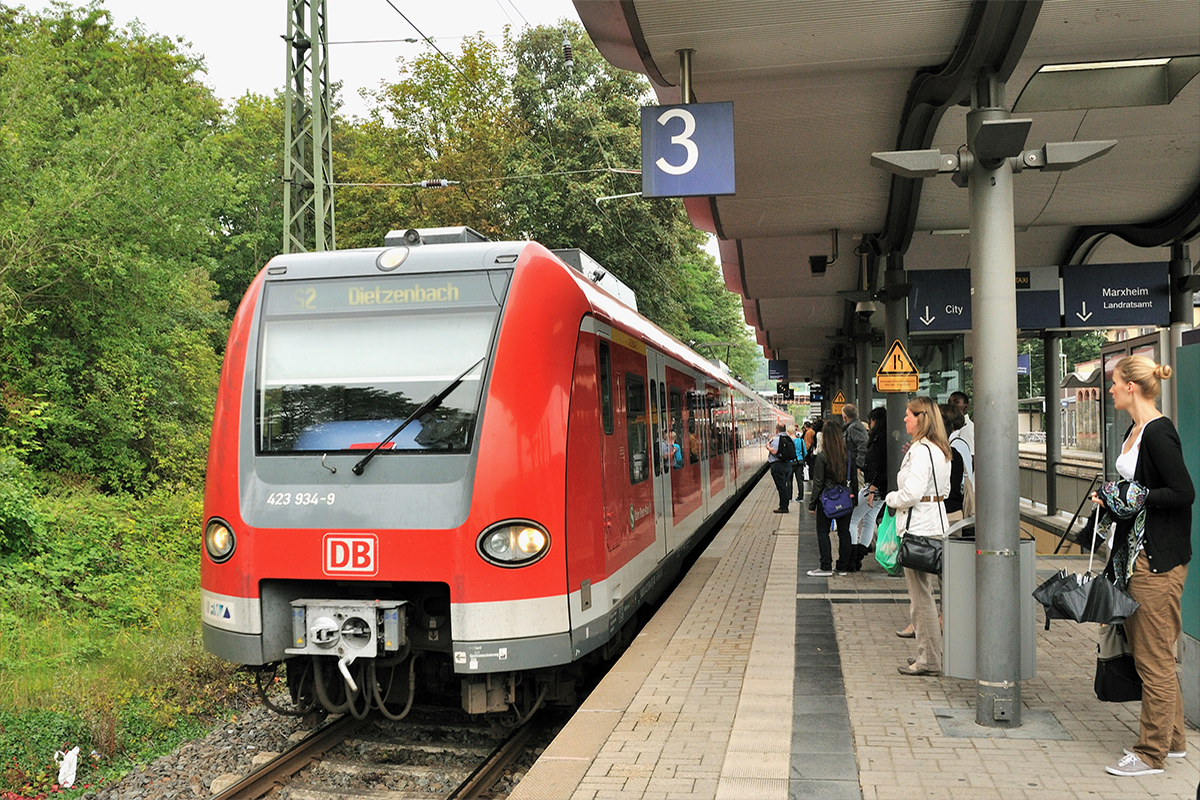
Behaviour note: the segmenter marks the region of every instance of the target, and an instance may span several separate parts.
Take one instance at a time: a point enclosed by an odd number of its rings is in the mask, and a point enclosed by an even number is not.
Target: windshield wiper
[[[423,403],[406,419],[384,439],[380,442],[363,458],[352,467],[352,472],[356,475],[362,475],[366,464],[414,420],[439,406],[445,398],[461,384],[467,375],[483,362],[486,357],[479,360],[469,367],[446,386]]]

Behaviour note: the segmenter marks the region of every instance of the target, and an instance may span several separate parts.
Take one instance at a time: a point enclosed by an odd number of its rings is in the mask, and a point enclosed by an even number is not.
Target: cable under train
[[[384,247],[278,255],[254,278],[233,320],[219,386],[205,486],[201,605],[204,646],[213,654],[270,676],[283,666],[295,713],[403,714],[418,692],[460,693],[467,712],[528,714],[541,703],[572,703],[578,662],[612,655],[628,642],[636,613],[669,586],[689,550],[762,474],[775,423],[792,419],[636,312],[627,290],[579,250],[554,252],[529,241],[490,242],[467,227],[389,233]]]

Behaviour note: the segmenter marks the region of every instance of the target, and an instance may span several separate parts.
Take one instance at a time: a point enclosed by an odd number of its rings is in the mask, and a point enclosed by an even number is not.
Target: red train
[[[271,260],[250,286],[232,324],[214,420],[205,496],[201,599],[205,647],[225,659],[269,672],[283,663],[296,710],[365,713],[374,706],[395,717],[417,690],[460,691],[468,712],[528,711],[540,703],[571,699],[573,664],[598,651],[607,655],[628,636],[630,621],[668,585],[688,551],[763,471],[768,437],[783,414],[535,242],[486,242],[470,229],[434,229],[390,237],[382,248],[282,255]]]

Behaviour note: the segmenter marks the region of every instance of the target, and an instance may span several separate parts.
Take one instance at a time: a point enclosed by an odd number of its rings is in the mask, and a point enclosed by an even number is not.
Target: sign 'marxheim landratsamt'
[[[1128,326],[1167,326],[1170,318],[1170,289],[1169,266],[1166,262],[1128,264],[1076,265],[1062,266],[1064,328],[1108,328]]]

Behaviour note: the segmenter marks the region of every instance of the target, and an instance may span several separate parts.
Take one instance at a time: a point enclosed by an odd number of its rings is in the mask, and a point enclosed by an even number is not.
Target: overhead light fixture
[[[1027,82],[1013,106],[1014,114],[1041,111],[1152,106],[1170,104],[1179,93],[1200,71],[1200,55],[1043,65]]]
[[[1045,65],[1037,71],[1042,73],[1059,72],[1068,72],[1090,70],[1147,67],[1163,66],[1171,62],[1172,58],[1151,58],[1149,59],[1119,60],[1111,61]]]

